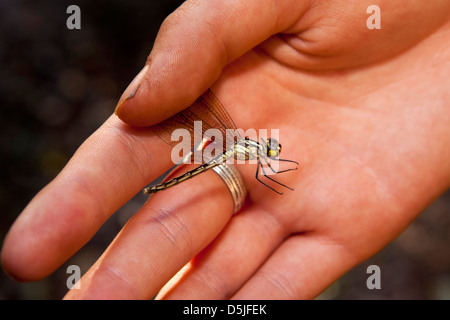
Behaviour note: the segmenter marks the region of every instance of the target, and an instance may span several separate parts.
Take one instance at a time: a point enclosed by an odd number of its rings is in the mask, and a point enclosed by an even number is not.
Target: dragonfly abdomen
[[[156,193],[156,192],[164,190],[168,188],[176,185],[180,183],[212,168],[226,161],[227,154],[223,154],[221,157],[214,159],[209,162],[198,167],[190,171],[189,171],[182,175],[160,184],[144,189],[144,194]]]

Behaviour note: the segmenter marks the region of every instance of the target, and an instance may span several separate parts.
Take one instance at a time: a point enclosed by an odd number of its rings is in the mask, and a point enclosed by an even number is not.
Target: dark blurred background
[[[0,246],[12,222],[36,193],[56,176],[81,143],[102,124],[112,112],[122,92],[144,64],[160,25],[166,16],[178,7],[182,1],[169,0],[161,1],[116,0],[76,1],[50,0],[32,1],[0,0],[0,180]],[[350,271],[318,298],[324,299],[450,299],[450,233],[450,192],[437,200],[395,241],[374,257]],[[139,199],[133,199],[107,221],[92,240],[62,267],[49,277],[39,282],[24,284],[14,282],[0,270],[0,299],[59,299],[66,293],[67,265],[78,264],[83,272],[98,258],[126,221],[142,204]],[[366,288],[367,266],[377,264],[381,269],[381,290],[370,290]],[[81,9],[81,30],[66,29],[67,7],[76,3]]]

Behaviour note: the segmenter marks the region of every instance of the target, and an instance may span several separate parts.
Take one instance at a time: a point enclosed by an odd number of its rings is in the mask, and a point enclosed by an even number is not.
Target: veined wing
[[[175,129],[182,128],[188,130],[191,135],[191,150],[195,148],[194,141],[194,121],[202,121],[202,138],[212,138],[205,132],[209,129],[217,129],[221,131],[223,138],[223,149],[226,150],[227,143],[226,129],[236,130],[236,125],[224,107],[210,89],[209,89],[204,93],[189,107],[181,111],[170,118],[151,128],[165,142],[171,146],[179,145],[179,141],[171,141],[172,134]],[[230,140],[228,145],[231,145],[235,142]],[[236,132],[238,140],[240,137],[239,132]]]

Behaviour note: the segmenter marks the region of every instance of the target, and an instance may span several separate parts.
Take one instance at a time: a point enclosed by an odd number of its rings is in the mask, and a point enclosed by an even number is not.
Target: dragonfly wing
[[[236,130],[236,126],[226,110],[211,90],[208,90],[204,93],[189,107],[181,111],[170,118],[152,127],[153,131],[165,142],[171,146],[179,145],[180,141],[172,141],[172,134],[175,129],[184,129],[188,130],[191,136],[191,140],[190,151],[195,147],[195,141],[200,141],[194,139],[194,127],[195,121],[201,121],[201,133],[200,142],[202,138],[211,138],[207,131],[209,129],[217,129],[221,132],[224,143],[223,144],[223,148],[225,151],[227,144],[225,140],[227,136],[226,129]]]

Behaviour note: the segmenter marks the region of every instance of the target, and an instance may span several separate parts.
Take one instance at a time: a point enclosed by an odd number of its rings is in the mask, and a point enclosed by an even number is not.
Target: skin
[[[450,61],[450,1],[435,0],[431,6],[416,0],[403,5],[390,1],[378,1],[381,11],[381,30],[370,30],[366,27],[367,9],[373,1],[269,1],[187,1],[163,23],[145,68],[128,87],[119,102],[116,111],[80,148],[57,178],[36,195],[15,222],[5,240],[1,256],[4,269],[14,278],[24,281],[41,279],[52,272],[86,243],[110,215],[170,166],[170,149],[149,128],[189,105],[210,86],[240,128],[280,128],[281,158],[299,161],[300,169],[276,177],[283,183],[295,189],[280,196],[256,181],[254,165],[238,165],[249,192],[246,204],[239,214],[232,216],[232,200],[224,184],[216,174],[209,172],[153,196],[130,220],[101,257],[81,279],[81,289],[67,292],[66,299],[149,299],[159,292],[158,299],[313,299],[348,270],[377,252],[402,232],[426,206],[447,189],[450,183],[450,93],[449,89]]]

